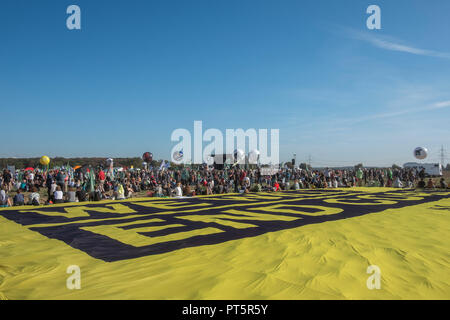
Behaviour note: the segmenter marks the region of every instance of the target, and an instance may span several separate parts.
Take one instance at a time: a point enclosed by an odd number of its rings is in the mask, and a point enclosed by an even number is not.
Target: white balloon
[[[261,153],[257,150],[255,149],[251,151],[250,150],[248,157],[250,165],[251,164],[256,164],[258,160],[258,158],[260,154]]]
[[[173,154],[173,160],[175,160],[175,162],[180,162],[183,158],[183,153],[178,151],[175,151]]]
[[[214,164],[214,158],[210,156],[208,156],[206,160],[206,164],[210,166]]]
[[[234,157],[235,163],[239,163],[240,162],[245,158],[245,154],[244,151],[240,150],[241,149],[236,149],[234,152]]]
[[[425,148],[421,147],[417,147],[414,151],[414,156],[418,159],[422,160],[426,158],[428,154],[428,150]]]

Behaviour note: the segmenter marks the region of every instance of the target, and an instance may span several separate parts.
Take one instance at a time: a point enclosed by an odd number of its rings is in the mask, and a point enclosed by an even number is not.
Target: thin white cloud
[[[355,39],[367,42],[371,44],[376,47],[387,50],[407,53],[417,55],[435,57],[441,58],[450,59],[450,53],[423,49],[407,45],[401,43],[402,41],[389,37],[385,36],[383,37],[376,35],[372,32],[371,33],[365,32],[356,31],[352,29],[346,28],[342,28],[347,36]]]
[[[443,108],[450,107],[450,99],[449,101],[445,101],[436,103],[434,105],[430,106],[429,110],[430,109],[438,109]]]
[[[410,114],[422,112],[446,108],[450,107],[450,100],[446,101],[443,101],[434,103],[425,107],[403,110],[395,112],[383,113],[371,115],[364,117],[359,118],[350,120],[352,123],[356,123],[361,122],[373,120],[389,118],[405,115]]]

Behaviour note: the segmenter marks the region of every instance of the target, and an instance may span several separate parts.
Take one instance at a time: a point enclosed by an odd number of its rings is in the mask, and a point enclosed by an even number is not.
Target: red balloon
[[[145,162],[151,162],[152,160],[152,153],[148,152],[145,152],[142,157]]]

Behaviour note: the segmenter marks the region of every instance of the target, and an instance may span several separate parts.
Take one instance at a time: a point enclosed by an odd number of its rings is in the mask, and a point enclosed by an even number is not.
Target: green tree
[[[305,170],[310,170],[311,168],[311,166],[306,163],[302,163],[298,166],[302,169]]]
[[[360,169],[358,168],[363,168],[363,164],[361,163],[358,164],[354,166],[355,170]]]

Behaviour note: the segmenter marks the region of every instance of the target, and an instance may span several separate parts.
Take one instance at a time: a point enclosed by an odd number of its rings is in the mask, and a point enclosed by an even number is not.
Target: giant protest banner
[[[7,299],[399,299],[447,299],[450,295],[450,252],[447,239],[450,231],[450,192],[440,191],[429,192],[380,188],[353,188],[348,189],[308,190],[285,192],[216,195],[181,199],[140,198],[124,200],[7,208],[0,210],[0,297]],[[379,269],[380,285],[375,289],[368,284],[373,266]],[[78,270],[79,289],[69,285],[73,270]]]

